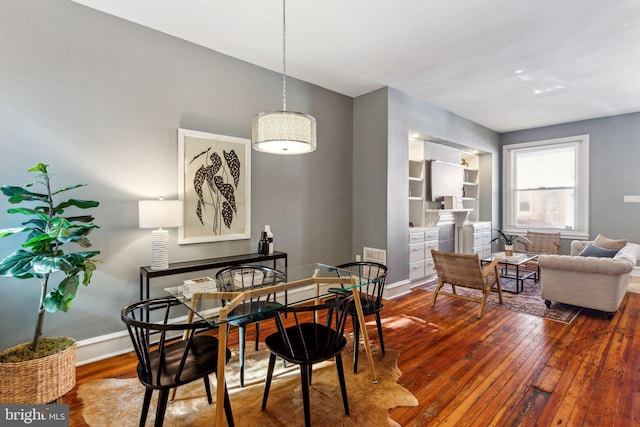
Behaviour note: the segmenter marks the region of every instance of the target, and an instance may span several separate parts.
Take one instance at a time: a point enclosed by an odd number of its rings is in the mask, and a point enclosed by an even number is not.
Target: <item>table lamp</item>
[[[179,227],[183,225],[183,202],[179,200],[165,200],[161,198],[158,200],[142,200],[138,202],[139,206],[139,228],[157,228],[152,233],[151,270],[160,270],[169,268],[168,255],[168,232],[167,228]]]

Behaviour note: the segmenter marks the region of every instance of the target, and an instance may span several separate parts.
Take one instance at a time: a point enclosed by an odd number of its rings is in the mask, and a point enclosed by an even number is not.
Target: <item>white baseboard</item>
[[[386,299],[392,299],[406,294],[410,292],[412,282],[408,280],[401,280],[403,281],[393,283],[389,283],[385,285],[384,293],[383,298]]]
[[[134,350],[133,349],[127,330],[118,332],[78,341],[76,353],[76,366],[80,366],[105,359],[123,354]]]
[[[640,277],[640,268],[639,266],[635,266],[631,273],[631,276],[634,277]]]
[[[405,280],[391,284],[386,284],[383,299],[392,299],[407,294],[414,288],[424,286],[432,282],[436,279],[435,275],[434,275],[413,281]]]

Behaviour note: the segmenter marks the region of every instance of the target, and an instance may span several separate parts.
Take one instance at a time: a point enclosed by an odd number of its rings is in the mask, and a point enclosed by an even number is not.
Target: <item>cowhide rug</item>
[[[378,347],[373,346],[373,355],[379,383],[374,385],[362,344],[360,349],[358,374],[353,374],[353,346],[351,342],[343,353],[343,358],[350,412],[349,416],[345,416],[334,362],[325,362],[314,367],[310,396],[312,424],[318,426],[399,426],[396,422],[388,417],[388,410],[398,406],[418,406],[418,401],[410,392],[396,382],[402,374],[396,365],[400,352],[388,348],[383,356]],[[299,371],[299,366],[290,364],[285,368],[281,360],[277,362],[266,411],[260,411],[269,352],[262,347],[258,352],[253,351],[253,343],[248,342],[245,363],[245,388],[240,388],[239,383],[237,351],[225,369],[225,376],[236,426],[304,426],[304,420]],[[82,414],[88,425],[98,427],[138,425],[144,390],[137,378],[127,379],[105,379],[93,380],[79,386],[78,395],[83,401]],[[164,425],[173,427],[213,425],[215,417],[215,404],[208,405],[202,380],[178,388],[176,401],[168,407]],[[147,421],[147,425],[153,425],[156,392]],[[213,395],[215,400],[215,377],[211,377]]]

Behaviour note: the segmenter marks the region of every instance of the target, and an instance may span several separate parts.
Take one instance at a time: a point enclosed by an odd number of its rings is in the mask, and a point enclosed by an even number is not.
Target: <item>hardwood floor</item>
[[[399,382],[416,396],[421,404],[417,407],[401,407],[390,410],[390,416],[402,426],[583,426],[639,426],[640,420],[640,294],[627,293],[619,310],[611,321],[601,313],[585,310],[569,325],[487,305],[482,319],[476,320],[477,304],[453,298],[440,297],[435,307],[430,306],[431,293],[415,289],[408,295],[386,302],[383,314],[385,346],[402,351],[398,365],[403,374]],[[71,426],[86,426],[81,414],[82,403],[75,394],[78,385],[95,378],[116,378],[135,377],[136,355],[128,354],[77,368],[76,388],[64,397],[64,403],[70,404]],[[374,320],[367,324],[373,343],[377,343]],[[361,371],[366,370],[366,358],[361,357]],[[230,346],[237,340],[237,334],[232,332]],[[265,327],[260,337],[266,336],[272,331]]]

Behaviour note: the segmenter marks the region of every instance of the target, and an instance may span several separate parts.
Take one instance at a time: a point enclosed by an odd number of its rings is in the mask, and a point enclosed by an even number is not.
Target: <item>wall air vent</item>
[[[363,261],[375,262],[380,263],[386,265],[386,250],[371,248],[367,247],[363,247]]]

